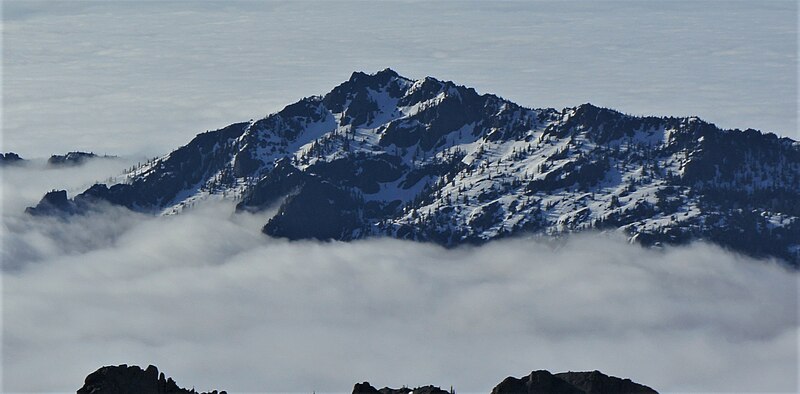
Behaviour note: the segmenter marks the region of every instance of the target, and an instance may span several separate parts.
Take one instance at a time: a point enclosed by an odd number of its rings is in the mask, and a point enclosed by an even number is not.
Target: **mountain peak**
[[[348,82],[353,83],[361,83],[362,81],[377,82],[380,84],[384,84],[390,80],[395,78],[399,78],[408,79],[403,77],[402,77],[395,71],[388,67],[384,69],[371,74],[361,71],[354,71],[348,80]]]
[[[364,78],[368,78],[370,75],[364,72],[360,71],[354,71],[348,80],[348,82],[357,82],[361,79]]]
[[[384,69],[379,71],[374,75],[379,76],[385,76],[396,77],[400,77],[400,76],[397,72],[392,69],[388,67]]]
[[[101,393],[136,394],[223,394],[227,392],[214,390],[206,393],[199,393],[193,389],[186,389],[179,387],[171,377],[166,377],[163,372],[159,373],[157,367],[150,365],[145,369],[135,365],[122,364],[117,366],[105,366],[88,375],[83,386],[77,390],[77,394],[97,394]]]
[[[585,230],[618,231],[645,245],[681,244],[702,238],[756,257],[777,257],[799,266],[800,260],[800,145],[755,131],[735,132],[689,118],[638,117],[587,103],[563,110],[526,108],[491,94],[479,95],[472,89],[428,77],[412,82],[388,68],[373,74],[358,72],[320,99],[305,99],[254,123],[241,123],[200,135],[185,146],[128,174],[129,183],[90,189],[75,202],[101,199],[137,210],[172,213],[212,195],[238,200],[240,209],[256,210],[284,200],[279,214],[263,227],[266,233],[280,237],[348,240],[373,236],[386,236],[455,246],[466,243],[478,244],[520,233],[556,236]],[[46,198],[37,212],[49,212],[53,203]],[[324,226],[316,219],[324,214]]]

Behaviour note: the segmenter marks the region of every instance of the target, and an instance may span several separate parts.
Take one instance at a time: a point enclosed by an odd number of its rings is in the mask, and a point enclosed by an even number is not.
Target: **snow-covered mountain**
[[[413,81],[387,69],[372,75],[359,72],[324,96],[307,97],[263,119],[235,124],[202,134],[171,153],[134,168],[116,185],[97,184],[68,202],[65,195],[50,195],[30,213],[48,212],[54,205],[60,211],[82,212],[99,199],[139,211],[165,214],[178,212],[205,198],[237,199],[240,210],[259,210],[281,201],[279,212],[264,225],[263,232],[276,237],[351,240],[375,235],[434,242],[448,246],[486,241],[519,234],[555,235],[592,229],[620,231],[644,245],[677,244],[703,239],[749,255],[777,257],[797,267],[800,257],[800,142],[753,130],[722,130],[697,118],[637,117],[587,104],[561,110],[525,108],[491,94],[479,94],[473,89],[428,77]]]

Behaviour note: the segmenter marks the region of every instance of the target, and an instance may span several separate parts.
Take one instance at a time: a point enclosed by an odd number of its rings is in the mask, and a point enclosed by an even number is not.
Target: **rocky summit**
[[[649,387],[634,382],[629,379],[623,379],[606,375],[597,370],[589,372],[569,372],[553,374],[545,370],[536,370],[527,376],[520,378],[508,377],[499,384],[492,390],[492,394],[541,394],[552,393],[575,394],[609,394],[623,393],[632,394],[636,393],[647,394],[657,394],[657,392]]]
[[[354,387],[352,394],[454,394],[454,391],[445,391],[438,387],[430,385],[413,388],[404,387],[396,389],[385,387],[378,390],[367,382],[357,383]]]
[[[588,230],[620,232],[641,245],[652,246],[707,241],[750,256],[776,258],[796,267],[800,264],[800,142],[755,130],[723,130],[696,117],[640,117],[588,104],[563,109],[522,107],[503,98],[433,78],[411,80],[389,69],[372,74],[358,72],[323,96],[308,97],[260,120],[243,122],[200,134],[185,146],[130,170],[114,185],[97,184],[65,203],[46,198],[44,203],[61,207],[63,212],[82,213],[98,200],[153,214],[177,213],[207,198],[237,200],[239,210],[256,211],[280,203],[278,213],[264,224],[263,231],[272,236],[292,239],[349,240],[379,236],[437,243],[448,247],[522,235],[552,236]]]
[[[77,390],[77,394],[226,394],[226,391],[219,392],[215,390],[207,393],[199,393],[193,389],[189,390],[181,388],[170,378],[165,378],[164,372],[160,373],[156,367],[151,365],[144,370],[137,366],[129,366],[124,364],[117,366],[105,366],[87,376],[84,385]]]
[[[62,155],[53,155],[47,160],[47,164],[54,167],[65,166],[76,166],[84,164],[89,161],[99,158],[109,159],[115,156],[103,155],[101,156],[91,152],[72,151]]]

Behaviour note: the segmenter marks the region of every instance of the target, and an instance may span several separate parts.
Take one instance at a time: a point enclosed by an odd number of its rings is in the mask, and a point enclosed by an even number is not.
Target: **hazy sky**
[[[3,1],[3,151],[13,150],[25,156],[43,156],[75,149],[121,154],[163,154],[187,142],[197,133],[239,121],[262,117],[304,96],[326,93],[356,70],[371,72],[390,67],[411,78],[434,76],[500,95],[528,107],[566,107],[588,102],[634,114],[697,116],[727,128],[755,128],[797,138],[797,5],[796,1],[578,2],[437,2],[223,2],[66,2]]]

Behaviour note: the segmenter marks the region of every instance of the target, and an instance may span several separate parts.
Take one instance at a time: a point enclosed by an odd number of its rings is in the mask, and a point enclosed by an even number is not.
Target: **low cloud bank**
[[[554,371],[598,369],[610,375],[628,377],[663,391],[796,391],[798,367],[798,275],[772,262],[754,261],[702,244],[656,251],[629,245],[623,239],[597,234],[577,235],[556,246],[523,239],[494,242],[482,247],[445,250],[438,246],[384,239],[348,243],[290,242],[268,238],[258,233],[266,215],[233,214],[233,205],[214,201],[177,216],[151,218],[115,210],[69,222],[28,218],[5,211],[3,238],[3,387],[5,391],[74,391],[90,371],[107,364],[155,364],[182,384],[204,389],[220,388],[235,392],[348,392],[355,382],[367,380],[381,386],[435,384],[465,392],[486,392],[508,375],[523,375],[536,368]]]
[[[81,165],[52,167],[47,165],[47,159],[35,158],[18,165],[0,167],[0,179],[3,187],[0,198],[4,222],[11,218],[18,216],[25,207],[35,205],[47,191],[54,189],[67,189],[71,197],[83,191],[96,182],[105,182],[121,173],[144,159],[140,158],[106,158],[90,160]]]

